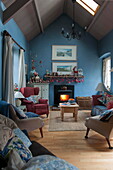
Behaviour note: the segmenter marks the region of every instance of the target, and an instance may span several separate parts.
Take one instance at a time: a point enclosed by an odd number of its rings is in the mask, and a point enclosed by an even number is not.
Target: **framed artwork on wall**
[[[52,48],[52,60],[70,60],[68,61],[73,60],[77,60],[77,46],[75,45],[53,45]]]
[[[77,66],[77,62],[61,62],[63,63],[59,62],[53,62],[52,65],[52,72],[56,72],[60,75],[69,75],[73,73],[73,68],[76,68],[75,70],[77,70]]]

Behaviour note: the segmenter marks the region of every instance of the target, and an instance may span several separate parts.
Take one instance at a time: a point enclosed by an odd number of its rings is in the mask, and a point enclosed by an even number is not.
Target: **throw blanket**
[[[21,169],[24,170],[31,170],[35,169],[34,170],[38,169],[42,170],[41,169],[51,170],[55,169],[54,170],[78,170],[78,168],[64,160],[57,157],[52,156],[48,155],[42,155],[40,156],[34,157],[26,163],[26,165]]]
[[[1,114],[7,117],[11,118],[9,114],[9,106],[10,104],[5,101],[0,101],[0,114]]]

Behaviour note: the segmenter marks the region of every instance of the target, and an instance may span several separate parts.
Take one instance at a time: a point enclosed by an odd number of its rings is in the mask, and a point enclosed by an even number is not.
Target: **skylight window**
[[[99,7],[99,6],[95,1],[91,0],[76,0],[77,4],[78,3],[90,13],[93,15],[95,15],[95,14],[97,11]]]

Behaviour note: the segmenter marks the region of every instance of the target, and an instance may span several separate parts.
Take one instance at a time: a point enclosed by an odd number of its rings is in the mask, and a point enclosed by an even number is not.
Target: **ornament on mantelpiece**
[[[83,69],[79,68],[78,71],[78,76],[83,76]]]

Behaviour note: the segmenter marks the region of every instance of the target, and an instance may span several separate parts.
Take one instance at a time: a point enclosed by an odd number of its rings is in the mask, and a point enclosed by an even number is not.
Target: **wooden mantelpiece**
[[[45,75],[44,77],[51,83],[52,82],[56,82],[54,81],[59,82],[68,81],[68,83],[74,82],[79,83],[84,81],[84,76],[80,76],[70,75],[54,75],[56,76],[50,75]]]
[[[84,78],[84,76],[80,76],[68,75],[60,75],[56,76],[48,75],[43,76],[46,78]]]

